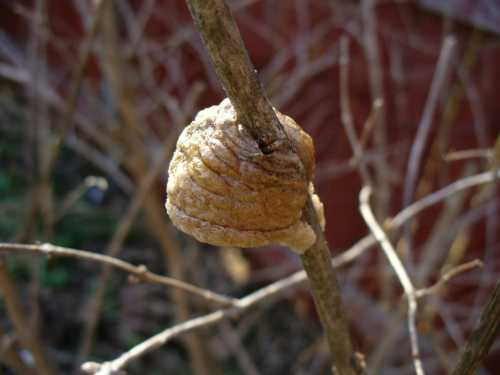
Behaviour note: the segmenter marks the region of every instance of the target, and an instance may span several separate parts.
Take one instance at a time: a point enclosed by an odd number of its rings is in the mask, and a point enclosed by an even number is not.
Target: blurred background
[[[281,247],[245,250],[212,248],[190,239],[172,226],[164,210],[166,171],[178,135],[201,108],[220,103],[224,96],[183,0],[36,0],[30,1],[0,0],[0,241],[24,243],[46,242],[111,255],[217,292],[239,298],[301,268],[298,257]],[[364,181],[358,170],[364,164],[374,187],[373,207],[379,222],[386,222],[408,205],[462,178],[497,168],[500,156],[500,3],[496,0],[343,1],[325,0],[229,0],[252,60],[274,106],[295,119],[315,140],[317,159],[315,185],[326,209],[326,234],[334,256],[343,253],[369,232],[358,210],[358,195]],[[0,255],[0,282],[13,287],[0,289],[0,374],[72,374],[85,360],[107,361],[174,323],[212,311],[213,307],[164,286],[127,282],[127,275],[83,260],[9,253]],[[417,321],[422,359],[428,374],[446,374],[452,369],[500,273],[500,201],[498,182],[462,191],[416,216],[401,230],[391,232],[391,238],[417,289],[433,285],[445,271],[478,258],[484,265],[459,274],[438,291],[420,300]],[[328,374],[328,351],[306,287],[272,303],[256,307],[238,319],[181,337],[129,365],[129,374]],[[355,347],[364,354],[370,374],[414,374],[401,286],[380,249],[373,246],[339,271]],[[29,330],[42,349],[38,355],[24,347],[5,303],[6,291],[13,292]],[[354,129],[363,144],[363,153],[355,158],[341,116],[350,113]],[[500,373],[500,340],[495,342],[480,374]],[[344,84],[341,96],[340,56],[344,65]]]

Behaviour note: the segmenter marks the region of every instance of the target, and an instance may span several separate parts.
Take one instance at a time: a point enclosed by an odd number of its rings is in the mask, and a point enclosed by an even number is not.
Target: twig
[[[192,16],[206,46],[217,74],[242,123],[256,141],[263,153],[268,154],[281,147],[292,148],[274,111],[262,88],[251,62],[229,8],[223,0],[187,0]],[[310,197],[308,197],[304,214],[316,233],[316,243],[301,256],[302,263],[311,283],[312,294],[335,362],[336,369],[340,375],[348,375],[355,374],[351,360],[354,358],[345,316],[342,307],[340,289],[329,261],[331,256]]]
[[[146,266],[142,265],[137,266],[127,262],[111,256],[94,253],[87,251],[57,246],[50,244],[18,244],[0,243],[0,252],[8,251],[9,252],[23,252],[36,253],[49,256],[67,257],[76,258],[88,261],[97,262],[123,271],[131,274],[137,280],[145,282],[155,283],[182,290],[202,298],[207,301],[218,305],[229,306],[234,305],[236,300],[230,297],[219,294],[213,292],[173,278],[156,274],[148,270]]]
[[[469,150],[464,150],[452,152],[449,153],[444,156],[444,160],[449,162],[450,161],[454,161],[475,158],[484,158],[490,160],[494,158],[494,151],[491,149],[471,149]]]
[[[366,56],[371,98],[372,103],[381,102],[385,102],[381,51],[380,44],[377,36],[379,27],[376,12],[377,0],[363,0],[360,4],[360,9],[363,25],[363,31],[361,36],[361,40],[365,56]],[[387,127],[385,108],[381,107],[376,116],[374,124],[374,143],[376,148],[381,151],[382,157],[376,160],[374,164],[374,170],[375,172],[374,181],[376,188],[376,194],[375,211],[377,216],[386,217],[389,205],[390,193],[390,180],[387,175],[389,168],[385,152],[387,148]]]
[[[371,193],[371,186],[364,186],[360,193],[360,209],[362,216],[377,240],[389,261],[403,288],[408,301],[408,326],[412,351],[413,361],[416,373],[420,375],[424,374],[418,343],[417,331],[416,326],[417,300],[415,294],[415,289],[404,267],[395,250],[389,240],[386,234],[376,220],[370,207],[369,200]]]
[[[340,39],[340,95],[341,117],[346,134],[353,152],[360,175],[365,185],[371,185],[371,178],[363,158],[363,147],[356,134],[356,132],[349,103],[349,87],[348,83],[349,69],[349,40],[345,36]]]
[[[103,375],[116,374],[133,360],[157,348],[177,336],[195,329],[204,327],[204,324],[214,324],[226,317],[232,316],[232,311],[236,311],[240,314],[254,305],[268,303],[304,283],[307,279],[305,271],[298,271],[293,274],[264,287],[238,300],[233,308],[218,310],[203,317],[207,318],[204,322],[201,317],[184,322],[177,326],[171,327],[148,340],[149,345],[141,346],[139,354],[135,347],[114,360],[100,364],[87,362],[84,367],[88,373]],[[466,183],[458,181],[416,202],[399,213],[387,225],[388,229],[396,229],[401,227],[405,222],[425,209],[462,190],[493,181],[493,173],[487,172],[479,175],[468,177]],[[367,250],[377,243],[373,234],[369,234],[360,240],[348,250],[330,260],[333,267],[338,268],[353,261]],[[161,344],[157,344],[157,340],[161,340]],[[129,354],[134,356],[129,358]]]
[[[500,330],[500,282],[497,282],[489,300],[486,305],[481,315],[478,327],[474,330],[456,367],[451,375],[473,375],[488,352]]]
[[[421,289],[415,291],[415,296],[417,299],[437,292],[443,288],[447,284],[449,280],[458,275],[462,273],[478,267],[482,267],[483,263],[477,259],[472,261],[465,263],[455,267],[448,271],[443,275],[440,278],[435,284],[429,287]]]
[[[77,63],[73,75],[69,92],[63,116],[63,122],[61,131],[57,135],[51,150],[51,153],[47,168],[48,172],[52,170],[60,152],[60,148],[66,136],[70,130],[73,118],[77,105],[81,87],[83,80],[86,66],[91,53],[93,43],[98,31],[104,8],[103,4],[109,0],[97,0],[93,2],[94,4],[94,14],[87,34],[86,35],[80,48]]]
[[[430,90],[417,131],[413,145],[411,149],[407,167],[408,173],[404,183],[403,200],[403,207],[408,207],[413,198],[416,187],[422,154],[426,145],[435,111],[437,107],[439,97],[447,77],[453,50],[456,43],[454,38],[450,36],[444,40],[433,78]],[[409,225],[406,225],[406,235],[410,243],[410,232]]]
[[[259,81],[243,43],[240,33],[229,8],[223,0],[186,0],[196,26],[208,50],[214,68],[221,83],[243,124],[258,144],[264,154],[270,154],[275,148],[287,143],[283,128],[276,115]]]

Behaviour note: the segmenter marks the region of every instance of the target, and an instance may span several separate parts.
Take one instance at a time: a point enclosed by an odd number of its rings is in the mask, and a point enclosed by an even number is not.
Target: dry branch
[[[229,306],[234,305],[236,300],[232,298],[219,294],[213,292],[173,278],[156,274],[150,271],[143,265],[136,266],[112,256],[104,255],[81,250],[57,246],[48,243],[39,245],[0,243],[0,252],[26,252],[50,256],[69,257],[88,261],[97,262],[107,266],[116,268],[131,274],[135,280],[144,282],[155,283],[169,287],[176,288],[197,296],[211,303],[224,306]]]
[[[390,264],[397,276],[403,288],[408,301],[408,326],[412,351],[412,356],[415,369],[417,375],[424,375],[424,371],[420,355],[416,326],[417,300],[414,287],[405,268],[389,240],[387,235],[383,230],[376,220],[374,215],[370,207],[369,200],[371,193],[371,186],[364,186],[360,193],[360,210],[365,221],[379,243],[387,258]]]

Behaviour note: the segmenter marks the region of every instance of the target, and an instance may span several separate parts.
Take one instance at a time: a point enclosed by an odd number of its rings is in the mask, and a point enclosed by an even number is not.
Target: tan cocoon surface
[[[200,111],[193,122],[185,129],[179,138],[169,169],[166,207],[171,220],[178,228],[203,242],[218,246],[255,247],[276,243],[284,244],[300,252],[311,246],[315,240],[315,234],[308,224],[301,221],[302,211],[306,201],[314,168],[314,148],[311,138],[290,118],[277,112],[278,117],[299,155],[287,150],[273,152],[270,156],[262,154],[254,140],[236,120],[236,114],[229,100],[225,99],[218,105]]]

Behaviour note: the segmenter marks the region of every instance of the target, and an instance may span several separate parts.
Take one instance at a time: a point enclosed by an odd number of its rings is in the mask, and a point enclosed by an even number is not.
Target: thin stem
[[[389,240],[387,235],[383,230],[377,221],[369,205],[369,200],[371,193],[371,186],[364,186],[360,193],[360,210],[365,221],[373,234],[379,243],[387,258],[398,278],[403,288],[408,301],[408,326],[412,351],[413,362],[417,375],[424,375],[423,367],[420,355],[416,325],[416,315],[418,307],[415,293],[415,289],[405,268]]]
[[[287,143],[284,131],[258,79],[256,71],[253,67],[230,9],[223,0],[186,0],[197,28],[209,53],[214,69],[238,115],[242,123],[256,141],[264,154],[272,153],[275,149]]]
[[[156,274],[150,271],[143,265],[137,266],[111,256],[75,249],[52,245],[53,244],[20,244],[0,243],[0,252],[8,251],[11,252],[26,252],[50,256],[54,256],[76,258],[83,260],[100,263],[107,266],[119,269],[132,275],[135,280],[159,284],[170,287],[176,288],[197,296],[212,303],[225,306],[230,306],[236,303],[234,299],[196,286],[173,278]]]

